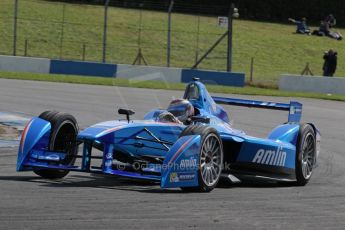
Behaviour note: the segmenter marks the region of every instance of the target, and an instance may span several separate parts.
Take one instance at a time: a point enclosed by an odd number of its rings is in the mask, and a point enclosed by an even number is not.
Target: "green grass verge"
[[[0,72],[0,78],[11,79],[25,80],[44,81],[52,82],[71,83],[80,84],[101,85],[110,86],[129,87],[144,88],[155,89],[178,90],[185,90],[185,84],[179,83],[170,83],[155,81],[139,81],[122,79],[98,77],[91,77],[68,75],[46,74],[29,73],[15,72]],[[331,100],[341,101],[345,101],[345,95],[332,95],[317,93],[292,92],[284,91],[280,91],[276,89],[266,89],[249,86],[243,88],[235,87],[230,87],[214,85],[208,85],[207,87],[210,92],[217,93],[237,94],[246,95],[280,96],[281,97],[296,97],[313,98]]]
[[[321,75],[323,61],[322,56],[324,51],[333,48],[339,52],[338,67],[335,76],[345,76],[345,59],[343,53],[344,41],[338,41],[325,37],[298,35],[294,34],[295,26],[272,23],[268,23],[240,20],[234,20],[233,39],[233,71],[246,73],[247,78],[250,72],[250,61],[254,56],[254,82],[270,82],[277,83],[280,74],[284,73],[295,74],[300,74],[308,61],[315,75]],[[19,0],[17,55],[24,55],[25,40],[28,40],[28,56],[34,56],[78,60],[82,59],[83,45],[86,44],[86,61],[102,61],[102,43],[104,10],[102,6],[67,4],[38,0]],[[173,13],[172,18],[172,28],[171,67],[190,67],[194,64],[197,50],[199,57],[227,30],[217,26],[217,17],[199,17],[192,15]],[[113,63],[133,63],[137,53],[139,10],[110,7],[109,9],[107,61]],[[162,12],[142,10],[142,51],[149,65],[166,66],[167,38],[167,14]],[[12,54],[13,16],[14,0],[0,0],[0,54]],[[225,70],[227,44],[226,39],[199,65],[200,69]],[[345,29],[333,29],[345,35]],[[199,34],[198,38],[198,21],[200,21]],[[65,15],[64,24],[61,23],[63,19],[62,15]],[[62,49],[59,48],[62,43]],[[312,29],[316,29],[315,25]]]

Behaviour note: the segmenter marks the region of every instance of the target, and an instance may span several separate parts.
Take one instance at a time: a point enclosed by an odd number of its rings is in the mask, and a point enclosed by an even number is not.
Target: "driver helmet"
[[[194,116],[194,108],[193,106],[188,100],[184,99],[174,99],[170,104],[167,110],[169,112],[179,119],[181,122],[185,122],[192,116]]]

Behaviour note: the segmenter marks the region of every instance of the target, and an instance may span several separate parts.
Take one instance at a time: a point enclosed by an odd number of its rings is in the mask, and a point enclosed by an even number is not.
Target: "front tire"
[[[77,146],[75,145],[78,132],[78,127],[76,119],[72,115],[64,113],[60,113],[56,111],[46,111],[41,113],[39,117],[40,118],[50,122],[51,124],[51,131],[48,148],[48,151],[61,152],[66,153],[66,158],[60,164],[67,166],[73,165],[75,161],[75,156],[78,150]],[[48,179],[59,179],[65,177],[69,172],[69,171],[54,169],[40,169],[38,170],[33,170],[35,174]]]
[[[309,181],[312,175],[316,159],[316,137],[315,132],[312,126],[308,124],[303,124],[301,126],[297,144],[297,151],[295,167],[296,167],[296,177],[298,186],[302,186],[306,185]]]
[[[199,187],[182,187],[181,190],[188,192],[209,192],[213,190],[217,185],[221,174],[223,162],[223,148],[221,139],[217,131],[213,128],[208,126],[198,125],[191,125],[186,128],[181,134],[180,136],[195,135],[201,135],[201,146],[199,156],[199,162],[198,177]]]

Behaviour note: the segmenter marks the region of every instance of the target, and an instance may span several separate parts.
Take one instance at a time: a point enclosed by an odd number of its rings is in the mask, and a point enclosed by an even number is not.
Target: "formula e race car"
[[[17,171],[26,171],[31,170],[43,178],[54,179],[59,179],[67,175],[69,171],[99,173],[160,182],[161,188],[173,188],[178,187],[186,191],[210,192],[216,186],[221,177],[228,178],[228,182],[237,182],[249,178],[292,182],[297,185],[305,185],[310,179],[315,168],[320,150],[320,133],[313,123],[300,123],[302,112],[302,104],[292,101],[289,104],[219,97],[211,97],[206,88],[196,77],[187,85],[183,99],[173,101],[167,110],[155,109],[145,115],[144,120],[131,120],[130,116],[134,114],[133,110],[125,109],[120,109],[119,114],[124,115],[127,119],[103,122],[91,126],[79,132],[76,120],[72,115],[53,111],[47,111],[29,121],[23,132],[18,153],[17,166]],[[243,131],[234,129],[231,125],[229,116],[219,104],[251,107],[278,110],[285,110],[289,112],[287,122],[278,126],[264,139],[246,135]],[[80,145],[83,151],[78,154]]]

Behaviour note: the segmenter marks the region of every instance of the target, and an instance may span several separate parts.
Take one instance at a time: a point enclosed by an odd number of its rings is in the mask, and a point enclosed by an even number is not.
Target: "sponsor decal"
[[[42,158],[45,158],[46,160],[59,161],[60,160],[60,156],[55,154],[50,154],[52,155],[49,155],[45,157]]]
[[[104,166],[107,167],[112,167],[113,154],[110,152],[106,154],[105,153]]]
[[[195,179],[195,174],[193,173],[182,173],[178,174],[178,177],[179,181],[190,181]]]
[[[295,106],[291,106],[290,109],[290,113],[291,115],[298,114],[302,113],[302,109],[297,107],[297,109]]]
[[[197,166],[197,160],[195,158],[191,157],[190,159],[182,159],[180,163],[180,168],[192,168]]]
[[[179,182],[179,179],[176,172],[172,173],[170,173],[170,181],[171,183],[178,182]]]
[[[112,165],[112,161],[111,160],[107,160],[106,162],[105,160],[105,167],[111,167]]]
[[[174,173],[170,173],[170,182],[172,183],[188,181],[191,181],[195,179],[195,174],[193,173],[180,173],[172,172]]]
[[[290,108],[290,114],[293,115],[295,114],[295,108],[296,107],[292,106]]]
[[[276,103],[270,102],[263,102],[259,105],[264,106],[276,106]]]
[[[109,160],[107,159],[112,159],[113,154],[111,152],[106,154],[106,159]]]
[[[284,166],[285,164],[287,154],[283,149],[282,147],[278,147],[277,150],[269,150],[259,149],[255,155],[252,161],[254,163],[264,164],[268,165],[277,166]]]

